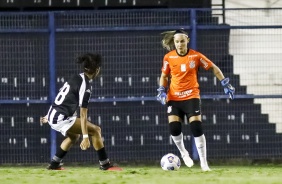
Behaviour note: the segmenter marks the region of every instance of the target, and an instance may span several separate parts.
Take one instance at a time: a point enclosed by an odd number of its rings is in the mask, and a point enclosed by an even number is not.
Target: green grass
[[[97,167],[69,166],[65,166],[67,170],[61,171],[50,171],[45,169],[44,166],[0,166],[0,183],[3,184],[111,184],[188,184],[264,184],[282,184],[282,165],[269,165],[247,166],[211,166],[212,172],[202,172],[197,165],[190,169],[183,166],[177,171],[163,171],[159,166],[131,166],[123,165],[123,171],[100,171]]]

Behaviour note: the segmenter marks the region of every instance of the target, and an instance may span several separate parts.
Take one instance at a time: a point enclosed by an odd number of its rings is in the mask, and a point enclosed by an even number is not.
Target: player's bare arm
[[[159,86],[167,87],[168,83],[168,75],[162,72],[159,83]]]
[[[221,70],[214,64],[210,67],[210,71],[211,69],[213,73],[217,78],[218,79],[221,81],[222,80],[225,78]]]
[[[228,94],[231,100],[235,99],[234,98],[234,96],[235,88],[230,84],[229,83],[229,78],[225,78],[220,69],[214,64],[213,64],[211,68],[211,69],[216,77],[220,80],[222,86],[223,86],[225,94]]]
[[[83,137],[83,139],[80,145],[81,149],[84,150],[85,150],[90,147],[90,143],[88,135],[87,124],[87,115],[88,109],[86,108],[80,108],[80,113],[81,125],[81,129]]]

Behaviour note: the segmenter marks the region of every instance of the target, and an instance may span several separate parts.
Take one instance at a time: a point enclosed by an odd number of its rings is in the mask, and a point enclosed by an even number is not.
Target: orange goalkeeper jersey
[[[171,51],[165,55],[163,61],[162,72],[168,75],[170,74],[170,84],[169,89],[167,95],[167,101],[171,100],[178,101],[186,100],[194,98],[200,98],[200,94],[199,85],[197,79],[198,72],[199,66],[207,70],[213,65],[212,61],[211,61],[201,53],[191,49],[189,51],[185,56],[181,56],[177,54],[176,50]]]

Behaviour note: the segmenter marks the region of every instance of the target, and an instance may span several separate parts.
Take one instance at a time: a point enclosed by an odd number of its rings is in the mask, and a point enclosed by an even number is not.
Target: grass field
[[[195,166],[191,169],[183,166],[177,171],[163,171],[159,166],[134,166],[120,165],[123,167],[123,171],[101,171],[96,167],[70,166],[65,166],[66,170],[62,171],[50,171],[45,169],[44,166],[0,166],[0,184],[77,184],[146,184],[222,184],[282,184],[282,165],[269,165],[247,166],[211,166],[212,172],[202,172],[198,166]]]

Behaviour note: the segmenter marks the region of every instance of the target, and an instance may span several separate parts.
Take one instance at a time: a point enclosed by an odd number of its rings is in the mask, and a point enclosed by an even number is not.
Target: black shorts
[[[179,117],[183,120],[184,120],[184,115],[186,115],[188,120],[191,116],[196,116],[201,115],[201,103],[200,99],[196,98],[192,98],[194,99],[191,99],[183,101],[169,101],[167,104],[167,112],[168,116],[173,115],[175,115]]]

